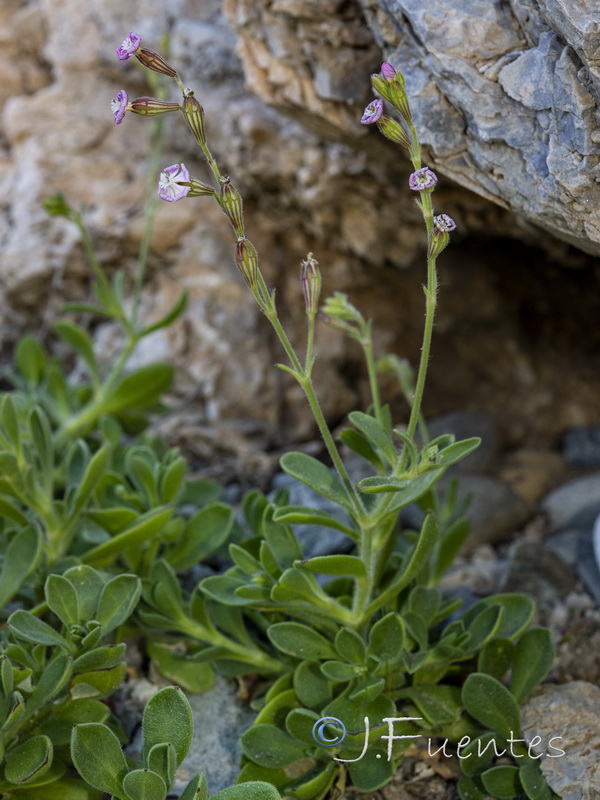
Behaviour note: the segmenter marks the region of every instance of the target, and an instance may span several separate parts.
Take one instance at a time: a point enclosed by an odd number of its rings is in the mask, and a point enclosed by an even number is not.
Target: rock
[[[514,493],[508,485],[498,479],[479,475],[465,475],[459,479],[459,498],[470,494],[471,500],[466,514],[471,524],[471,531],[463,549],[463,553],[469,553],[482,544],[495,544],[512,538],[531,516],[531,510],[527,503]]]
[[[600,606],[600,574],[597,551],[594,541],[595,530],[587,532],[579,538],[577,558],[577,569],[585,586],[589,592],[595,599],[597,604]],[[599,524],[596,519],[596,526]]]
[[[234,784],[239,773],[241,756],[240,737],[253,722],[255,714],[244,709],[236,696],[235,685],[221,676],[217,676],[213,687],[207,694],[188,696],[191,707],[194,723],[194,734],[189,753],[181,765],[178,777],[186,773],[190,777],[200,771],[205,775],[211,795]],[[185,784],[178,781],[174,788],[180,792],[185,788]]]
[[[477,474],[490,472],[496,464],[500,445],[499,431],[497,422],[488,415],[480,412],[456,411],[427,420],[428,430],[431,440],[442,434],[453,434],[457,441],[473,437],[480,437],[482,441],[478,448],[464,459],[454,466],[453,474],[473,473]]]
[[[584,533],[574,529],[567,529],[551,536],[547,538],[544,542],[546,548],[555,552],[570,566],[576,566],[579,549],[579,542]]]
[[[560,686],[547,685],[538,690],[525,704],[522,710],[523,733],[529,743],[540,737],[539,747],[531,752],[542,753],[541,769],[550,787],[564,800],[600,800],[600,733],[598,729],[598,719],[600,715],[600,688],[580,680]]]
[[[549,527],[550,533],[568,529],[591,530],[596,517],[600,514],[600,472],[578,478],[562,485],[545,496],[541,502],[540,507],[548,516]]]
[[[548,450],[521,449],[510,454],[504,462],[500,471],[500,477],[521,497],[528,503],[535,503],[559,482],[565,471],[565,465],[563,460],[558,454]]]
[[[577,584],[577,576],[572,568],[554,551],[537,542],[525,540],[519,540],[511,549],[508,567],[502,588],[503,592],[525,592],[536,600],[538,604],[543,606],[554,605],[574,590]]]
[[[563,449],[565,461],[571,466],[581,468],[591,468],[600,466],[600,426],[580,426],[567,431],[564,438]]]

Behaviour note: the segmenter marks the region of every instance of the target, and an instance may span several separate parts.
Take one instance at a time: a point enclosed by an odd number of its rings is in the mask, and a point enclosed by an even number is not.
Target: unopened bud
[[[401,124],[392,118],[384,115],[377,121],[377,125],[381,133],[389,139],[407,148],[411,147],[411,140],[408,134],[401,125]]]
[[[237,239],[235,253],[235,262],[251,289],[255,288],[257,282],[258,272],[258,256],[256,250],[252,244],[247,238],[242,236]]]
[[[206,145],[206,139],[204,121],[204,112],[203,108],[195,98],[192,90],[187,89],[184,98],[182,109],[186,120],[200,146]]]
[[[134,55],[144,66],[153,71],[172,77],[176,77],[177,73],[168,63],[164,58],[154,51],[144,48],[140,48],[135,51]]]
[[[232,186],[228,177],[223,176],[220,180],[221,185],[220,196],[220,204],[223,210],[229,219],[238,237],[244,237],[243,214],[243,204],[242,199],[238,191]]]
[[[383,62],[381,69],[381,74],[386,80],[390,81],[396,79],[396,70],[393,65],[388,62]]]
[[[388,80],[381,75],[375,74],[371,76],[371,82],[374,90],[398,110],[407,122],[413,120],[404,84],[404,79],[401,73],[396,73],[396,77],[392,80]]]
[[[178,103],[163,101],[159,99],[150,97],[141,97],[135,99],[129,103],[128,110],[142,116],[155,116],[161,114],[181,110]]]
[[[42,205],[50,216],[61,216],[72,220],[77,213],[66,201],[63,195],[59,193],[56,193],[45,198]]]
[[[321,274],[318,265],[318,261],[314,258],[312,253],[309,253],[304,261],[301,262],[301,285],[306,307],[306,311],[309,316],[314,316],[318,309],[318,304],[321,290],[322,280]]]

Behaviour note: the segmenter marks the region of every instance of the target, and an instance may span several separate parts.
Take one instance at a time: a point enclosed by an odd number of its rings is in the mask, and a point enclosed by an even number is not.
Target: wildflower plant
[[[147,703],[142,720],[143,744],[139,767],[132,769],[121,749],[121,743],[113,731],[103,722],[87,722],[75,725],[72,734],[71,748],[72,760],[80,774],[88,784],[112,796],[113,800],[164,800],[173,787],[176,772],[187,754],[192,740],[193,722],[190,706],[181,689],[171,686],[159,690]],[[270,784],[257,781],[238,787],[229,787],[212,796],[218,800],[279,800],[279,794]],[[196,774],[189,781],[181,796],[182,800],[208,800],[208,788],[203,774]]]
[[[127,101],[125,109],[143,116],[181,111],[211,170],[212,186],[192,177],[183,164],[170,165],[160,175],[158,195],[169,203],[206,195],[218,204],[233,227],[235,261],[254,298],[280,340],[288,362],[277,366],[299,382],[334,469],[307,455],[290,451],[281,460],[282,469],[340,507],[339,517],[307,507],[289,505],[283,493],[269,500],[255,490],[246,497],[242,508],[250,536],[229,546],[234,566],[223,575],[206,578],[189,598],[179,588],[173,569],[158,564],[145,583],[139,618],[150,630],[175,631],[198,642],[192,660],[211,663],[229,674],[260,671],[275,681],[256,704],[260,709],[256,722],[242,737],[244,758],[240,781],[267,780],[289,797],[323,798],[334,785],[341,791],[348,775],[357,788],[370,792],[388,783],[411,738],[425,733],[474,747],[457,787],[462,800],[525,794],[532,800],[554,796],[545,785],[536,759],[519,745],[512,764],[494,764],[495,753],[478,746],[495,738],[499,743],[522,742],[518,706],[549,671],[554,649],[547,630],[528,628],[536,611],[530,598],[512,593],[488,597],[461,613],[459,600],[445,599],[436,587],[466,538],[469,529],[452,489],[442,502],[435,486],[447,470],[479,446],[476,438],[456,442],[450,434],[427,440],[421,412],[438,294],[437,261],[456,225],[446,213],[436,214],[432,202],[438,176],[424,162],[402,75],[387,61],[371,80],[378,98],[369,104],[361,120],[407,150],[413,169],[407,184],[423,216],[427,257],[424,334],[419,366],[410,392],[411,408],[407,426],[394,425],[380,394],[371,323],[339,292],[324,302],[325,321],[358,342],[364,354],[372,397],[368,410],[352,412],[340,442],[362,458],[373,474],[354,483],[324,416],[312,380],[322,275],[312,254],[301,265],[300,280],[308,331],[302,356],[289,339],[245,225],[242,199],[228,176],[222,175],[207,142],[203,107],[167,60],[145,48],[132,32],[117,53],[124,60],[133,55],[147,68],[172,77],[181,92],[180,103],[161,106],[150,99]],[[307,522],[342,532],[353,542],[353,553],[305,558],[292,529]],[[399,513],[410,503],[418,503],[425,515],[421,530],[399,532]],[[386,750],[380,744],[391,718],[402,723]],[[236,644],[216,643],[212,630],[221,627]],[[333,735],[339,722],[345,735]],[[116,108],[121,123],[122,97]],[[389,358],[384,366],[399,367]]]

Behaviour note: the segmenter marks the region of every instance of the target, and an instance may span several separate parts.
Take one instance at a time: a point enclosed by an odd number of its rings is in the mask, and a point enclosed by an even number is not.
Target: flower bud
[[[204,112],[203,108],[195,98],[192,90],[187,89],[185,93],[182,109],[186,120],[200,146],[206,145],[206,139],[204,123]]]
[[[381,74],[386,80],[390,81],[395,80],[396,76],[396,70],[393,65],[388,62],[383,62],[381,69]]]
[[[220,180],[221,186],[219,202],[223,210],[228,217],[238,237],[244,237],[243,214],[243,204],[242,199],[238,191],[232,186],[228,177],[223,176]]]
[[[389,139],[407,148],[411,148],[411,140],[408,134],[398,122],[390,117],[384,115],[377,121],[377,125],[381,133]]]
[[[322,279],[318,264],[312,253],[309,253],[304,261],[301,262],[301,285],[306,307],[306,311],[309,316],[314,316],[318,309],[318,305],[321,289]]]
[[[449,241],[449,232],[456,229],[456,225],[452,218],[445,214],[433,217],[433,228],[429,243],[428,254],[428,258],[436,258],[445,248]]]
[[[150,97],[139,97],[130,102],[128,109],[132,112],[142,116],[155,116],[161,114],[181,110],[178,103],[163,101],[159,99]]]
[[[71,206],[70,207],[61,193],[57,193],[44,198],[43,205],[47,213],[51,216],[62,216],[72,220],[77,214]]]
[[[254,289],[257,283],[258,271],[258,256],[256,250],[252,244],[246,237],[242,236],[237,239],[235,253],[235,262],[251,289]]]
[[[154,51],[144,48],[139,48],[134,53],[135,57],[146,67],[151,70],[171,77],[176,77],[177,73],[168,63],[164,58]]]
[[[375,91],[379,94],[399,111],[407,122],[412,121],[412,116],[404,84],[404,79],[400,72],[396,72],[395,78],[390,80],[380,75],[372,75],[370,80]]]
[[[189,182],[181,183],[181,185],[189,185],[190,187],[189,197],[214,195],[215,191],[212,187],[200,181],[193,177],[190,177]]]

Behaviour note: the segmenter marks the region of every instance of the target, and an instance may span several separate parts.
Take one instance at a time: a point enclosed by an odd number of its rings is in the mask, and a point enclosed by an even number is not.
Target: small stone
[[[541,501],[541,508],[548,515],[550,533],[568,529],[591,530],[596,517],[600,514],[600,472],[574,479],[552,491]]]
[[[535,503],[559,482],[565,470],[565,464],[563,460],[558,454],[548,450],[533,450],[523,449],[511,454],[503,465],[500,475],[502,479],[506,481],[516,493],[528,502]]]
[[[564,457],[566,462],[571,466],[581,468],[600,467],[600,426],[578,426],[568,431],[565,436],[563,446]]]
[[[561,557],[558,553],[536,542],[521,540],[511,548],[510,559],[507,573],[502,590],[506,592],[517,592],[524,591],[533,598],[541,605],[555,605],[560,599],[564,598],[575,589],[577,582],[577,576],[574,571]]]
[[[600,730],[598,726],[600,715],[600,688],[584,681],[575,681],[561,686],[547,685],[538,690],[522,709],[523,733],[529,743],[537,736],[541,738],[540,749],[542,753],[541,769],[550,787],[564,800],[600,800]]]
[[[568,564],[572,566],[576,566],[579,547],[579,540],[584,532],[573,529],[567,529],[548,538],[544,541],[545,547],[555,552]]]
[[[478,448],[453,467],[452,474],[461,473],[486,473],[491,471],[497,463],[500,444],[500,439],[498,425],[492,417],[484,413],[465,411],[454,411],[428,420],[428,429],[431,440],[443,434],[453,434],[457,441],[473,437],[480,437],[482,441]]]

